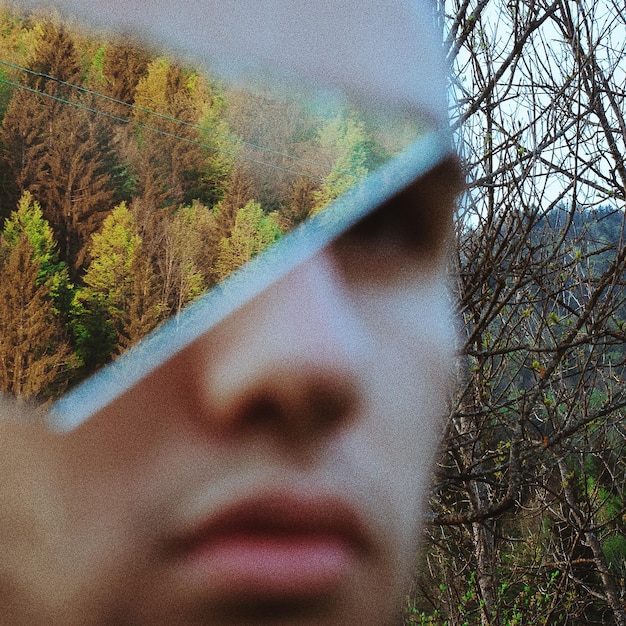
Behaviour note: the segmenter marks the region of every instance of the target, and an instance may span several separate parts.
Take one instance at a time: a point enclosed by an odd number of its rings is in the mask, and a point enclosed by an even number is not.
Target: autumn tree
[[[36,41],[31,48],[27,64],[27,71],[18,77],[25,88],[15,90],[9,104],[3,121],[2,142],[4,150],[3,159],[7,168],[13,175],[14,188],[13,195],[7,199],[11,211],[22,192],[35,177],[34,170],[40,156],[44,154],[49,144],[42,135],[47,119],[57,113],[61,104],[53,98],[67,99],[72,96],[72,90],[58,81],[51,80],[45,76],[53,76],[68,83],[80,82],[81,70],[79,60],[71,39],[64,28],[49,22],[35,25]]]
[[[13,93],[14,87],[10,83],[15,82],[16,78],[19,79],[19,73],[13,66],[17,64],[21,61],[20,51],[24,45],[24,29],[21,21],[17,19],[11,12],[5,9],[0,9],[0,27],[4,35],[0,40],[0,58],[4,63],[0,64],[0,120],[4,114]]]
[[[117,352],[130,347],[139,341],[155,328],[164,317],[162,308],[159,302],[159,292],[158,277],[154,270],[150,259],[140,246],[131,263],[130,271],[133,278],[127,306],[123,312],[121,332],[119,334]]]
[[[41,216],[40,208],[31,202],[31,198],[26,194],[8,221],[0,239],[0,390],[25,398],[42,398],[58,393],[73,364],[60,313],[57,307],[62,301],[67,285],[67,275],[62,264],[58,260],[50,227]]]
[[[132,109],[130,105],[134,104],[137,86],[139,82],[146,74],[149,62],[149,57],[146,52],[131,43],[113,42],[104,46],[102,69],[104,94],[129,106],[123,107],[115,107],[113,111],[115,115],[130,118],[132,114]]]
[[[131,43],[114,41],[102,43],[92,63],[99,65],[99,79],[90,87],[102,95],[94,101],[94,106],[105,115],[101,122],[106,127],[112,149],[108,156],[106,168],[111,177],[116,196],[116,202],[130,202],[138,192],[139,182],[134,159],[136,155],[136,143],[132,128],[135,113],[134,102],[136,91],[140,80],[145,77],[150,59],[149,54]]]
[[[269,88],[255,85],[252,89],[233,88],[226,91],[227,105],[225,112],[229,128],[235,136],[235,140],[225,147],[237,156],[233,165],[239,179],[245,179],[250,192],[249,199],[254,198],[262,204],[268,212],[277,210],[283,205],[296,182],[303,177],[321,177],[326,162],[318,163],[316,159],[316,139],[321,123],[319,117],[306,109],[295,95],[286,94],[287,89],[277,90],[276,94]]]
[[[161,309],[168,315],[178,314],[186,304],[201,294],[214,283],[212,272],[214,260],[218,252],[219,232],[217,212],[199,202],[195,202],[188,206],[181,206],[163,225],[161,245],[156,264],[160,278]]]
[[[29,65],[30,72],[24,75],[24,88],[15,91],[4,118],[1,138],[4,149],[4,159],[13,174],[17,194],[29,189],[40,203],[58,241],[60,254],[74,278],[85,264],[91,234],[97,230],[113,198],[110,176],[105,167],[109,150],[107,135],[99,119],[89,111],[90,97],[74,88],[81,82],[81,64],[71,36],[62,26],[49,21],[38,25],[40,36]]]
[[[306,220],[314,211],[319,194],[319,189],[322,182],[312,178],[306,177],[296,178],[289,192],[287,199],[279,210],[280,220],[282,230],[287,232]]]

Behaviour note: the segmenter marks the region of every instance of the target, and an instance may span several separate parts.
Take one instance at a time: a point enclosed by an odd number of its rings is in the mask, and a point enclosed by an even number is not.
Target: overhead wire
[[[8,79],[0,75],[0,82],[89,112],[101,116],[164,136],[228,155],[233,157],[320,182],[327,182],[323,178],[247,155],[218,146],[173,133],[138,121],[116,115],[112,113],[63,98]],[[206,132],[235,143],[303,164],[326,168],[331,167],[327,164],[299,157],[264,146],[197,124],[166,115],[150,109],[125,102],[87,88],[44,73],[29,69],[0,59],[0,64],[44,79],[53,81],[78,91],[128,108],[143,113],[202,132]],[[347,174],[351,173],[332,167],[331,169],[336,172]]]

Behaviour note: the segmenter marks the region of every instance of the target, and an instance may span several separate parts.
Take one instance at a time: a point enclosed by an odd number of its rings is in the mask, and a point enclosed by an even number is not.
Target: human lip
[[[176,542],[177,560],[185,576],[187,584],[203,587],[212,593],[220,595],[282,599],[304,598],[330,593],[346,583],[372,548],[366,527],[357,511],[340,498],[279,492],[235,503],[213,516]]]

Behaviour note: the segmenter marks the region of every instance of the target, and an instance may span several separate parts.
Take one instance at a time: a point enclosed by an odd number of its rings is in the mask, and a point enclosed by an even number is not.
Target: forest
[[[49,15],[19,17],[6,7],[0,14],[0,160],[0,225],[0,390],[41,401],[54,398],[110,360],[298,224],[330,202],[408,141],[376,125],[371,118],[341,103],[310,106],[297,93],[288,98],[259,86],[246,90],[132,45],[88,38]]]
[[[431,518],[414,593],[407,600],[406,623],[448,626],[626,624],[626,397],[624,361],[626,298],[625,194],[626,184],[626,58],[625,17],[618,3],[610,0],[439,0],[436,15],[451,68],[452,126],[467,170],[467,189],[458,206],[456,273],[463,331],[462,359],[459,365],[460,394],[452,409],[431,501]]]
[[[626,624],[626,350],[626,228],[624,206],[626,195],[626,18],[615,0],[437,0],[434,13],[450,68],[451,126],[468,178],[456,215],[456,254],[450,270],[458,296],[463,341],[458,366],[459,392],[451,410],[430,504],[430,518],[412,592],[406,599],[404,624],[447,626]],[[405,145],[407,132],[382,130],[363,113],[344,107],[318,110],[262,92],[244,92],[197,70],[129,44],[87,38],[47,15],[21,18],[4,6],[0,18],[0,390],[46,403],[87,376],[332,200]]]

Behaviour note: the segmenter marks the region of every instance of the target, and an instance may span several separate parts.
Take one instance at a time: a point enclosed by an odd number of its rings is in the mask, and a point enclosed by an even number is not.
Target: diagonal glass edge
[[[49,413],[47,426],[56,433],[68,432],[76,428],[194,341],[243,305],[251,300],[299,265],[312,257],[336,238],[378,207],[443,161],[452,152],[451,139],[446,131],[431,131],[418,139],[405,150],[370,175],[319,213],[286,235],[279,241],[190,305],[175,318],[170,319],[132,348],[54,403]]]

